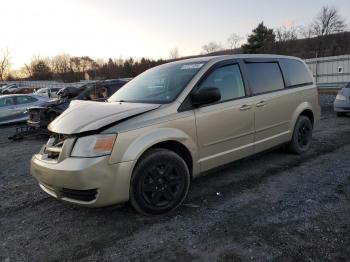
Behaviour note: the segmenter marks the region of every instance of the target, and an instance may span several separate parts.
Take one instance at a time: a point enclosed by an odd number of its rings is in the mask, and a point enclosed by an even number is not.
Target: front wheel
[[[305,116],[299,116],[295,125],[293,133],[292,139],[289,144],[288,148],[290,152],[297,154],[301,154],[307,151],[310,147],[312,139],[312,135],[313,127],[311,122],[309,118]]]
[[[134,171],[131,179],[130,198],[131,205],[139,212],[148,215],[154,215],[168,212],[178,207],[186,198],[190,184],[190,176],[188,167],[184,160],[179,155],[172,151],[165,149],[152,149],[141,158]]]

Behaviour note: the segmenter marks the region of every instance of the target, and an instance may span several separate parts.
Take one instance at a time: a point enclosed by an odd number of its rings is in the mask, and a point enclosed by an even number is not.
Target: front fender
[[[195,164],[197,159],[196,143],[189,135],[182,131],[178,129],[174,128],[158,128],[146,133],[138,135],[136,139],[132,139],[134,140],[128,145],[123,144],[128,140],[126,137],[122,137],[123,134],[118,135],[116,145],[115,145],[112,153],[110,162],[113,163],[133,161],[138,160],[143,153],[150,148],[155,145],[162,142],[170,141],[174,141],[180,143],[188,149],[192,157],[193,163],[193,174],[197,173],[197,168]],[[118,141],[122,141],[119,144]],[[127,136],[129,134],[124,134]]]

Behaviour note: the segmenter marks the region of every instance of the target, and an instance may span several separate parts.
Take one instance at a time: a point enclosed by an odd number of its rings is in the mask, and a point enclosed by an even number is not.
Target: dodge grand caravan
[[[38,181],[41,188],[54,197],[68,202],[90,207],[99,207],[129,201],[136,210],[145,214],[160,214],[178,207],[186,197],[191,181],[205,171],[285,143],[291,151],[298,154],[305,152],[310,146],[313,128],[317,125],[320,115],[317,91],[311,74],[304,62],[296,57],[269,55],[235,55],[233,56],[204,57],[173,62],[150,69],[129,82],[113,95],[106,104],[86,101],[73,101],[68,109],[51,123],[48,128],[53,135],[37,154],[32,157],[31,166],[31,173]]]

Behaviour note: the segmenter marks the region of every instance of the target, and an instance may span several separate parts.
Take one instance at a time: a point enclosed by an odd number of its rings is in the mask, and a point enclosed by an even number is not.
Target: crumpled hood
[[[126,118],[158,108],[161,105],[153,104],[114,102],[100,102],[84,101],[72,100],[69,107],[48,126],[49,131],[62,134],[75,134],[88,131],[93,131],[103,127],[114,122],[120,121]]]

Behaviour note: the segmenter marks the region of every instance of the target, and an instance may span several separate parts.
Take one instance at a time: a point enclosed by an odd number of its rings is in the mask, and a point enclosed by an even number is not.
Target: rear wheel
[[[141,158],[134,171],[131,179],[130,198],[131,204],[138,212],[149,215],[154,215],[168,212],[178,207],[183,202],[187,195],[190,183],[190,176],[188,167],[183,159],[177,154],[172,151],[165,149],[152,149],[145,156]]]
[[[340,117],[342,117],[346,115],[346,113],[342,112],[337,112],[337,116]]]
[[[309,118],[305,116],[299,116],[295,125],[291,142],[289,144],[288,148],[290,152],[297,154],[301,154],[308,150],[310,146],[312,139],[312,133],[313,127],[311,122]]]

